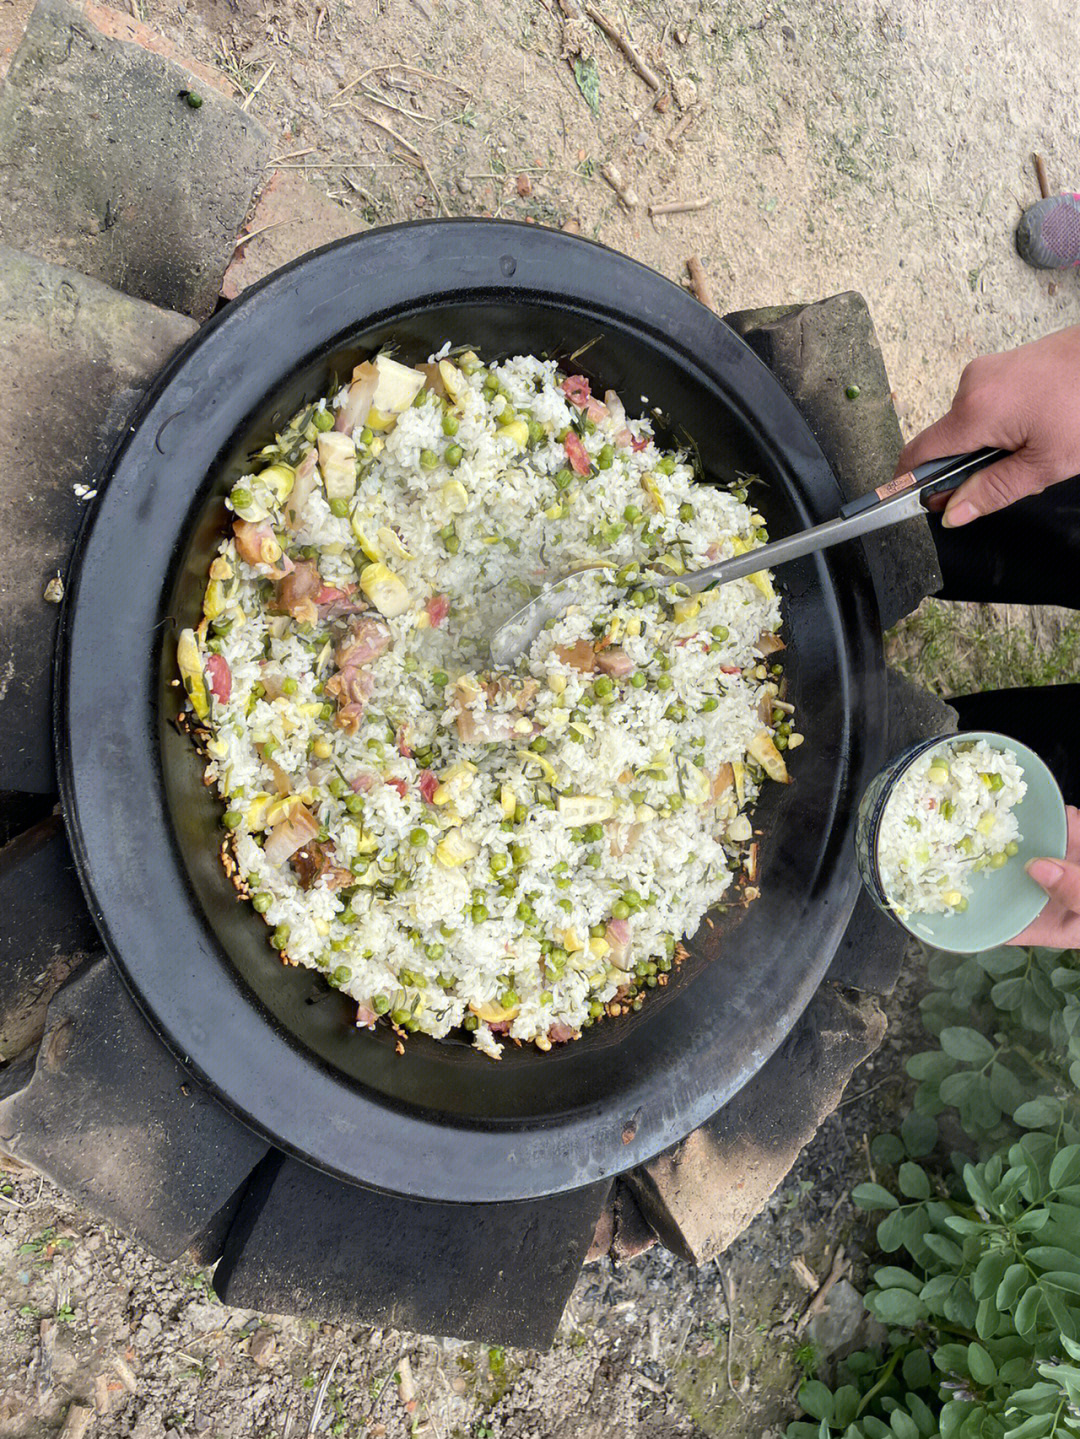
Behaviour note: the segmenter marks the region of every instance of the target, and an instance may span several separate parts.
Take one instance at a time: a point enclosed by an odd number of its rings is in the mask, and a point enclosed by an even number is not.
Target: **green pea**
[[[681,521],[686,522],[693,520],[695,513],[694,506],[686,501],[679,506],[678,516]]]
[[[712,637],[722,641],[729,637],[729,631],[727,627],[719,625],[712,628],[710,631]]]
[[[668,706],[664,713],[666,718],[675,722],[680,722],[684,720],[686,716],[686,712],[685,708],[681,703],[675,702]]]
[[[238,828],[242,821],[243,816],[240,810],[227,810],[223,817],[223,823],[227,829],[234,829]]]
[[[346,518],[349,511],[348,501],[343,498],[334,498],[329,501],[329,507],[332,515],[337,518]]]
[[[295,678],[290,676],[284,679],[282,683],[282,689],[283,693],[290,696],[294,695],[298,692],[299,686],[298,682]]]
[[[489,863],[490,870],[494,874],[498,874],[504,870],[509,862],[508,856],[502,852],[495,852],[490,856]]]
[[[700,709],[704,713],[714,712],[718,708],[719,700],[714,696],[710,696],[704,700]]]
[[[603,856],[598,852],[593,852],[585,857],[585,862],[588,867],[596,869],[600,868],[603,862]]]
[[[570,887],[573,881],[568,877],[564,876],[560,876],[555,879],[555,887],[560,890],[564,890]]]
[[[541,443],[546,438],[546,432],[543,425],[540,421],[531,418],[528,423],[529,437],[529,444],[533,446]]]
[[[427,448],[425,448],[420,451],[419,461],[422,468],[429,471],[433,470],[438,466],[439,458],[436,452]]]
[[[454,555],[458,553],[460,545],[460,540],[455,531],[451,535],[444,540],[444,545],[448,553]]]
[[[656,680],[656,688],[660,691],[666,691],[671,689],[673,685],[673,681],[669,675],[665,673],[661,673]]]
[[[516,917],[526,923],[532,923],[535,919],[535,913],[532,907],[528,902],[523,900],[518,905],[516,909]]]
[[[861,395],[861,388],[856,384],[849,384],[845,390],[845,395],[848,400],[855,400]]]
[[[510,847],[510,851],[515,867],[521,867],[528,863],[531,856],[531,849],[529,845],[523,842],[515,842]]]
[[[683,808],[684,802],[682,796],[677,793],[672,793],[668,799],[668,807],[672,813],[677,813]]]
[[[273,895],[268,892],[259,892],[253,897],[252,902],[254,909],[261,914],[265,914],[271,906],[273,902]]]
[[[620,900],[614,903],[612,907],[612,914],[614,918],[624,920],[628,918],[630,914],[630,908],[624,901]]]
[[[361,443],[366,446],[370,446],[374,438],[374,433],[370,427],[365,426],[362,430],[361,435]]]
[[[328,720],[332,718],[335,712],[335,706],[328,702],[321,704],[319,717],[324,720]]]
[[[334,414],[328,409],[316,410],[313,416],[313,422],[317,431],[324,432],[332,430],[334,426],[336,418]]]
[[[511,1008],[520,1003],[520,998],[516,991],[511,988],[507,988],[500,994],[500,1003],[505,1008]]]
[[[345,803],[345,807],[348,813],[355,815],[360,813],[363,809],[364,805],[364,800],[360,794],[350,794]]]
[[[488,915],[486,904],[482,902],[473,903],[471,910],[471,917],[474,924],[478,924],[487,919]]]
[[[529,743],[529,749],[536,753],[542,754],[546,752],[548,748],[548,740],[542,735],[538,735]]]
[[[636,689],[641,689],[646,685],[647,681],[646,675],[640,671],[635,671],[629,678],[629,682],[632,687]]]
[[[596,461],[598,469],[603,470],[608,470],[613,466],[615,450],[611,444],[605,444],[600,451]]]
[[[574,476],[572,471],[567,468],[561,468],[554,476],[554,484],[556,489],[561,492],[569,489],[573,482]]]
[[[378,995],[373,997],[370,1002],[372,1007],[377,1014],[382,1015],[386,1014],[390,1008],[390,1001],[388,997],[384,995]]]
[[[258,699],[265,697],[266,691],[265,687],[262,683],[257,681],[251,686],[251,694],[253,698]]]
[[[670,456],[663,456],[658,462],[656,467],[659,472],[670,477],[676,466],[676,462],[674,458]]]
[[[528,811],[525,803],[519,802],[515,807],[513,819],[516,824],[523,824],[528,816]],[[519,846],[520,849],[525,849],[527,858],[527,846]]]
[[[642,518],[642,512],[636,505],[630,504],[625,507],[623,513],[623,517],[628,523],[633,524]]]
[[[271,942],[275,948],[280,950],[284,949],[288,942],[291,932],[291,926],[287,924],[280,924],[275,929],[271,937]]]
[[[494,374],[489,372],[485,377],[483,381],[483,390],[491,396],[499,390],[499,378]]]
[[[332,982],[336,985],[340,986],[348,982],[352,975],[351,969],[344,965],[336,967],[331,977]]]
[[[644,607],[646,602],[644,591],[640,590],[634,590],[629,597],[629,601],[632,607],[639,608]]]
[[[640,895],[636,890],[628,889],[622,893],[622,902],[628,905],[632,911],[639,910],[642,906],[642,900]]]
[[[584,827],[584,836],[586,843],[598,843],[603,839],[604,833],[603,826],[598,822],[594,822]]]
[[[443,416],[441,424],[442,433],[446,436],[451,437],[455,436],[458,432],[459,428],[459,419],[451,412],[447,411]]]
[[[452,469],[456,468],[461,463],[463,456],[463,450],[461,446],[455,443],[448,446],[445,451],[444,456],[445,461],[448,467]]]
[[[593,684],[593,689],[596,694],[601,697],[609,695],[614,691],[614,681],[610,676],[602,674],[596,678]]]
[[[233,489],[230,496],[233,507],[237,510],[248,508],[252,503],[253,498],[251,493],[247,488],[237,486]]]
[[[410,845],[417,848],[425,846],[428,842],[429,836],[426,830],[422,828],[415,828],[410,832],[409,839]]]
[[[631,802],[637,805],[646,803],[646,792],[641,789],[635,789],[630,792],[629,798]]]

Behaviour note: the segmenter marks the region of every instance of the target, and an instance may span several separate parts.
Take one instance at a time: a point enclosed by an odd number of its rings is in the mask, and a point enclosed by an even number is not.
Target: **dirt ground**
[[[218,65],[280,141],[278,167],[309,180],[367,225],[426,215],[486,213],[567,224],[682,280],[688,255],[700,256],[722,310],[811,299],[851,287],[864,292],[875,318],[905,431],[911,434],[944,406],[966,359],[1080,319],[1080,275],[1037,275],[1017,260],[1011,235],[1022,207],[1037,198],[1030,152],[1043,154],[1053,185],[1080,187],[1080,14],[1046,0],[1015,6],[990,0],[818,3],[611,4],[606,11],[662,80],[665,103],[589,21],[566,23],[555,0],[373,0],[362,6],[251,0],[144,0],[140,15],[194,57]],[[429,1435],[436,1439],[669,1439],[700,1434],[749,1439],[782,1432],[800,1376],[863,1325],[854,1291],[839,1285],[835,1312],[807,1335],[794,1322],[809,1293],[790,1266],[797,1255],[822,1278],[840,1240],[857,1253],[862,1231],[844,1195],[868,1171],[863,1137],[885,1126],[904,1096],[902,1058],[916,1031],[911,1000],[920,976],[917,963],[890,1005],[890,1035],[765,1212],[719,1264],[698,1272],[661,1251],[616,1272],[606,1262],[582,1274],[552,1353],[542,1355],[223,1310],[190,1265],[160,1265],[23,1171],[0,1174],[0,1439],[41,1439],[57,1430],[70,1400],[98,1406],[93,1436],[173,1436]],[[915,673],[938,674],[953,631],[925,614],[899,651]],[[0,0],[0,56],[10,50],[26,0]],[[980,682],[982,653],[1008,668],[1014,651],[969,644],[965,682]],[[601,172],[613,163],[641,201],[628,211]],[[693,213],[649,219],[648,202],[704,200]],[[310,1427],[319,1387],[337,1360],[315,1430]]]

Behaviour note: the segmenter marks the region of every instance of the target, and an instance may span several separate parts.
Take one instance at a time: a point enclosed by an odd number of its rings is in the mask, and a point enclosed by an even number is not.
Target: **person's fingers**
[[[897,464],[896,474],[906,473],[925,461],[967,452],[994,441],[986,438],[985,427],[977,418],[970,415],[966,407],[957,405],[955,401],[950,411],[909,441],[902,451]]]
[[[979,517],[1004,508],[1025,496],[1040,492],[1047,485],[1042,473],[1022,450],[975,474],[957,489],[950,497],[942,519],[944,527],[958,527]]]
[[[1069,911],[1080,912],[1080,864],[1049,858],[1038,858],[1028,862],[1026,869],[1029,875],[1057,904]]]

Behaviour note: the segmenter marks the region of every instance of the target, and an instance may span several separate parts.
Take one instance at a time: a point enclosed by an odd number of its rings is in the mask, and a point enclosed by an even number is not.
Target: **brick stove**
[[[264,190],[248,232],[291,211],[289,253],[233,252],[270,142],[265,132],[143,27],[111,12],[40,0],[0,100],[0,160],[28,203],[9,205],[0,222],[0,406],[13,449],[0,486],[0,1070],[0,1146],[166,1260],[186,1254],[215,1269],[214,1286],[223,1301],[246,1307],[539,1347],[550,1343],[581,1264],[606,1254],[625,1262],[658,1240],[698,1264],[719,1254],[761,1208],[885,1030],[875,997],[896,982],[904,941],[863,897],[819,992],[776,1055],[724,1109],[677,1147],[615,1179],[546,1199],[479,1205],[424,1203],[360,1189],[300,1163],[247,1129],[196,1083],[148,1025],[105,954],[75,874],[57,804],[49,713],[56,610],[43,597],[50,579],[63,573],[93,479],[150,378],[225,295],[230,297],[279,262],[356,227],[341,210],[282,176]],[[901,443],[883,363],[864,301],[850,293],[814,304],[725,317],[767,362],[803,411],[850,498],[891,467]],[[884,626],[893,624],[940,583],[925,525],[915,521],[867,545]],[[156,155],[139,208],[123,207],[101,228],[100,119],[89,130],[80,117],[91,108],[132,140],[129,152],[107,157],[115,194],[143,152],[139,136],[154,126]],[[889,681],[890,746],[951,728],[952,711],[892,674]],[[193,132],[175,96],[197,80],[218,122]],[[76,55],[78,70],[63,87],[49,83],[61,57]],[[40,184],[34,168],[65,166],[61,191]],[[159,222],[153,196],[168,193],[170,223]],[[862,391],[856,407],[843,392],[855,380]]]

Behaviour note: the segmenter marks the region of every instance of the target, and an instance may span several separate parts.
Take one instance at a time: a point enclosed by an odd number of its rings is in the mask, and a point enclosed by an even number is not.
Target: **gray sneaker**
[[[1016,245],[1021,258],[1030,266],[1041,269],[1057,269],[1080,265],[1080,194],[1063,194],[1041,200],[1023,214],[1016,231]]]

